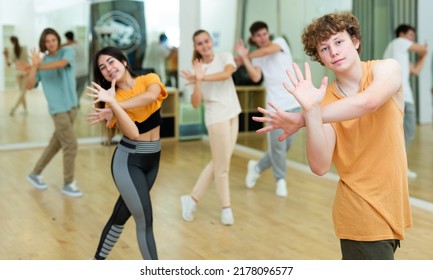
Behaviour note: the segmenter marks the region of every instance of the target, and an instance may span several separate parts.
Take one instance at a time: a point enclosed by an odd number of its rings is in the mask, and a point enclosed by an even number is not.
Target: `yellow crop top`
[[[120,89],[121,88],[116,89],[116,95],[115,97],[118,102],[121,102],[142,93],[146,92],[149,85],[153,83],[157,83],[161,88],[161,93],[155,102],[152,103],[145,106],[129,109],[125,110],[126,112],[134,122],[140,123],[144,121],[148,118],[155,112],[161,108],[162,102],[168,95],[165,86],[157,75],[152,73],[137,77],[135,85],[132,89],[128,90]],[[113,117],[112,121],[110,122],[109,127],[112,128],[117,124],[117,118]]]

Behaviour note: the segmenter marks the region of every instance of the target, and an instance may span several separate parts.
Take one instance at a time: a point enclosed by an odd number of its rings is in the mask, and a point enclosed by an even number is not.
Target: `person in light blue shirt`
[[[42,82],[42,86],[48,105],[49,113],[52,115],[69,111],[73,108],[77,107],[78,99],[75,90],[76,85],[75,74],[75,67],[74,50],[70,48],[60,48],[56,54],[50,55],[46,55],[43,60],[42,65],[47,65],[50,63],[57,63],[63,60],[63,63],[67,63],[66,67],[49,70],[37,71],[36,78],[36,83]]]
[[[62,189],[62,193],[69,196],[76,197],[82,196],[81,191],[77,187],[74,179],[75,169],[75,161],[78,147],[77,140],[73,125],[76,117],[78,104],[76,92],[74,52],[73,49],[61,48],[61,40],[59,35],[53,28],[46,28],[42,33],[40,37],[39,44],[40,51],[33,49],[31,52],[31,63],[27,85],[28,89],[36,87],[40,81],[47,101],[50,116],[53,118],[55,130],[48,145],[32,171],[27,177],[28,181],[35,187],[39,189],[46,189],[47,186],[43,180],[41,173],[56,154],[61,150],[63,154],[63,166],[64,184]]]

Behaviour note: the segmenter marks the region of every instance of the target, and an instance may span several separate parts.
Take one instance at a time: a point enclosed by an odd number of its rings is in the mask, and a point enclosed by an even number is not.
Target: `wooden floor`
[[[152,193],[154,216],[154,229],[160,260],[192,260],[196,259],[229,260],[326,260],[340,259],[339,242],[334,233],[331,217],[331,211],[336,183],[333,178],[322,178],[292,167],[288,171],[289,196],[281,199],[275,195],[275,185],[271,170],[264,172],[254,189],[245,189],[244,181],[248,159],[260,156],[259,150],[238,146],[232,160],[230,177],[232,204],[236,223],[230,227],[221,225],[219,207],[215,189],[211,188],[206,196],[198,205],[194,223],[182,221],[179,197],[190,192],[202,168],[210,158],[209,148],[206,141],[196,140],[183,142],[163,141],[160,171]],[[1,181],[0,196],[2,233],[0,240],[0,259],[5,260],[75,260],[92,258],[102,229],[111,211],[118,194],[111,177],[109,167],[114,146],[103,146],[99,144],[81,144],[79,148],[76,177],[78,185],[85,195],[81,198],[64,197],[60,191],[62,180],[62,166],[61,155],[56,156],[43,174],[49,189],[41,191],[34,188],[24,179],[42,152],[42,148],[0,151],[0,163]],[[414,227],[406,231],[406,237],[396,255],[396,259],[415,260],[433,260],[433,213],[418,207],[412,207],[414,222]],[[129,220],[124,232],[109,258],[114,260],[131,259],[141,259],[137,245],[133,220]],[[239,136],[239,143],[247,142],[251,148],[266,146],[263,136],[245,134]],[[294,148],[288,156],[300,157],[304,151]],[[294,145],[302,145],[302,133]],[[30,111],[26,122],[31,123]],[[425,173],[431,173],[431,167]],[[431,188],[432,179],[428,183]]]
[[[237,154],[233,156],[231,170],[231,186],[232,204],[236,221],[232,227],[222,226],[219,221],[220,212],[214,187],[198,206],[195,222],[188,223],[181,220],[179,196],[190,191],[201,169],[210,158],[207,143],[203,141],[180,142],[164,141],[162,147],[163,151],[159,175],[152,193],[154,212],[154,229],[160,258],[169,260],[178,259],[302,259],[340,259],[339,244],[334,234],[331,218],[331,209],[335,188],[335,182],[289,168],[289,196],[281,199],[274,194],[274,182],[270,171],[265,172],[254,189],[246,189],[243,182],[246,169],[247,158]],[[57,156],[44,173],[49,188],[43,191],[35,189],[26,182],[25,177],[42,151],[41,149],[1,152],[2,185],[0,189],[2,236],[0,243],[0,259],[88,259],[92,257],[102,228],[111,211],[118,194],[112,182],[109,167],[113,146],[91,145],[81,145],[79,149],[76,181],[85,195],[81,198],[64,197],[60,192],[62,157]],[[396,255],[397,259],[433,259],[433,251],[429,244],[433,244],[433,213],[413,207],[414,227],[408,230],[406,238]],[[134,223],[131,219],[109,259],[140,259],[134,229]]]

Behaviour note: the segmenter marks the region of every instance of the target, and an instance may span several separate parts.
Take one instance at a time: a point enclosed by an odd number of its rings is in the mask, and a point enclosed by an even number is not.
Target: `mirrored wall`
[[[60,35],[62,45],[66,40],[64,34],[68,31],[72,31],[76,40],[83,49],[84,58],[81,63],[91,74],[91,53],[95,50],[91,42],[98,42],[103,45],[106,38],[110,37],[125,48],[134,48],[135,52],[129,52],[128,57],[136,62],[133,67],[138,71],[144,64],[146,47],[158,42],[160,34],[165,33],[168,37],[168,45],[179,47],[179,0],[143,1],[127,1],[132,5],[142,4],[144,8],[143,18],[134,21],[142,30],[138,33],[128,27],[128,19],[133,19],[134,6],[131,11],[121,11],[116,14],[110,13],[110,6],[104,5],[114,1],[63,0],[59,1],[35,0],[0,1],[1,28],[0,33],[0,48],[12,52],[11,36],[17,36],[22,47],[29,51],[34,48],[38,48],[39,35],[45,28],[50,27],[56,30]],[[53,128],[41,86],[26,92],[27,112],[21,106],[11,116],[11,110],[19,97],[19,91],[16,78],[17,72],[13,66],[7,67],[3,54],[0,58],[1,65],[0,76],[0,123],[2,130],[9,133],[0,133],[0,145],[18,144],[18,148],[24,146],[28,143],[42,143],[48,141]],[[79,138],[84,139],[102,136],[103,127],[96,126],[89,126],[85,119],[92,106],[91,101],[83,92],[80,102],[80,114],[76,122],[76,130]],[[101,9],[94,9],[95,23],[91,22],[91,6],[97,6]],[[115,32],[114,36],[105,36],[105,32]],[[140,41],[132,40],[140,37]],[[128,5],[122,4],[121,9]]]
[[[179,70],[190,67],[192,52],[191,33],[184,28],[185,22],[192,23],[192,30],[196,27],[204,28],[210,32],[215,42],[215,51],[233,51],[235,40],[241,37],[247,40],[249,35],[248,26],[255,20],[267,21],[271,33],[276,36],[284,35],[288,39],[295,62],[302,63],[308,59],[303,52],[303,47],[299,40],[302,29],[310,20],[323,14],[337,10],[352,10],[354,1],[350,0],[331,0],[327,1],[315,0],[298,1],[294,0],[271,0],[267,1],[257,0],[157,0],[144,0],[146,36],[147,44],[158,41],[161,33],[168,34],[170,45],[179,47]],[[39,35],[45,27],[53,27],[62,35],[69,30],[74,31],[78,40],[87,45],[95,38],[89,37],[90,0],[64,0],[60,1],[38,0],[16,0],[14,1],[1,1],[1,35],[0,44],[1,48],[10,47],[8,40],[10,35],[16,35],[21,39],[21,43],[29,49],[37,47]],[[30,143],[47,141],[50,137],[52,122],[49,117],[42,91],[39,87],[28,92],[28,113],[18,112],[13,117],[9,115],[12,104],[15,100],[17,92],[13,70],[6,66],[2,56],[0,73],[3,77],[0,94],[1,107],[0,116],[1,133],[0,138],[0,145],[7,145],[15,143]],[[81,100],[80,118],[77,122],[77,130],[79,137],[83,139],[101,136],[101,127],[89,127],[85,121],[86,113],[90,111],[91,101],[84,96]],[[422,170],[432,168],[431,153],[420,148],[411,152],[410,161],[423,175],[432,172]],[[240,133],[238,143],[247,147],[263,151],[266,150],[266,135],[258,135],[253,132]],[[412,183],[413,195],[433,201],[433,192],[425,189],[431,186],[432,178],[423,176]],[[305,164],[306,158],[304,145],[305,141],[304,131],[300,130],[294,144],[297,147],[288,152],[288,159]],[[418,145],[432,147],[431,122],[422,126],[417,135]],[[310,63],[316,84],[324,75],[333,76],[317,63]],[[383,42],[374,41],[378,47],[385,45],[389,37],[389,29],[383,37]],[[376,16],[375,27],[382,31],[384,24]],[[382,5],[384,1],[376,1],[384,15],[388,13]],[[180,81],[179,90],[182,96],[185,83]],[[221,22],[221,13],[228,18]],[[180,104],[189,100],[180,97]],[[86,51],[86,60],[90,57],[88,48]],[[197,15],[191,19],[191,14]],[[382,36],[376,34],[377,39]],[[30,23],[28,19],[34,19]]]

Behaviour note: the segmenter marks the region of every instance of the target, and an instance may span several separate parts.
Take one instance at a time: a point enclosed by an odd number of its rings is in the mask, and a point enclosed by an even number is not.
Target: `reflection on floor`
[[[37,89],[29,90],[26,95],[27,107],[27,113],[25,113],[22,107],[18,108],[13,116],[9,114],[12,107],[18,97],[18,92],[14,90],[7,90],[0,93],[0,127],[5,130],[0,135],[0,145],[5,144],[29,142],[46,142],[51,136],[54,129],[52,119],[48,113],[48,109],[45,97],[41,89]],[[102,129],[100,126],[89,126],[86,120],[87,115],[91,110],[91,100],[83,94],[81,99],[80,106],[75,125],[78,138],[95,137],[101,135]]]

